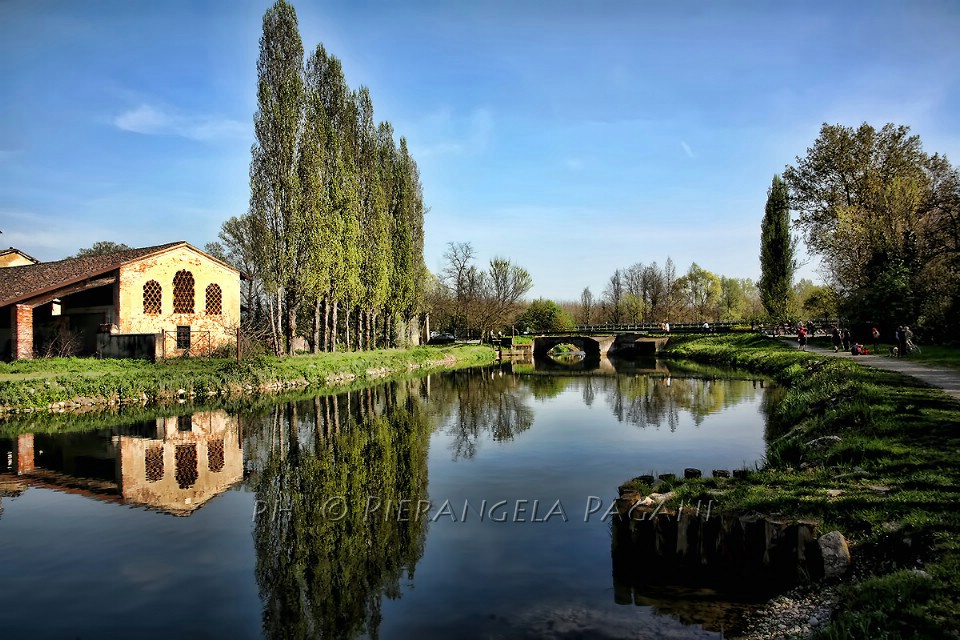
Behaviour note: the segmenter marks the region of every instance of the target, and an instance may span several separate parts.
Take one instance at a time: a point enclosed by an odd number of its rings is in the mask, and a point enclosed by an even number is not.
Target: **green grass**
[[[475,345],[422,346],[408,350],[386,350],[294,356],[286,358],[258,357],[238,362],[227,359],[174,359],[153,363],[140,360],[102,360],[75,358],[20,361],[0,365],[0,408],[15,410],[45,408],[52,404],[84,397],[100,403],[110,401],[149,405],[182,397],[235,397],[257,392],[275,392],[307,387],[314,388],[356,380],[373,379],[422,367],[453,366],[474,366],[494,361],[495,353],[490,347]]]
[[[945,346],[937,345],[921,345],[922,355],[911,355],[910,358],[922,363],[940,366],[945,366],[953,368],[960,369],[960,347]]]
[[[905,376],[861,366],[853,361],[802,352],[779,341],[753,336],[730,335],[672,339],[665,355],[741,368],[770,376],[788,389],[770,418],[766,463],[745,480],[702,479],[680,483],[679,497],[687,500],[708,499],[727,510],[753,510],[772,515],[819,520],[822,531],[839,530],[854,544],[856,561],[871,575],[846,591],[840,614],[820,638],[960,637],[960,470],[960,405],[941,392]],[[841,439],[818,447],[807,443],[828,434]],[[841,496],[829,497],[827,489],[842,490]],[[922,566],[931,577],[911,571]]]

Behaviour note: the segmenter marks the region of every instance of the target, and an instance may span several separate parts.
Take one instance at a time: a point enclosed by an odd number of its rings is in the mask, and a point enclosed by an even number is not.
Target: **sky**
[[[461,1],[332,0],[294,3],[306,52],[320,44],[341,59],[349,86],[369,86],[377,120],[390,120],[420,166],[426,207],[425,260],[438,273],[448,242],[472,242],[480,265],[499,255],[529,270],[535,285],[529,296],[575,301],[587,285],[598,296],[615,269],[672,258],[681,273],[692,263],[726,277],[759,278],[759,229],[770,181],[812,145],[822,124],[904,124],[921,137],[926,151],[944,153],[957,165],[960,149],[960,1],[797,3],[639,0]],[[266,2],[242,0],[152,2],[0,0],[0,247],[14,246],[41,260],[57,260],[102,239],[139,247],[184,239],[198,247],[215,240],[224,220],[247,211],[249,196],[248,174],[256,103],[256,63]],[[811,257],[797,275],[819,281],[816,258]]]

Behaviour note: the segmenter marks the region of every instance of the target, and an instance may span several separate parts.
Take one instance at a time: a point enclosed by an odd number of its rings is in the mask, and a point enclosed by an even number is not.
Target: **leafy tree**
[[[681,278],[679,286],[684,293],[688,304],[694,313],[694,317],[698,322],[707,319],[716,319],[717,313],[717,307],[721,294],[721,284],[718,276],[700,267],[694,261],[686,274]]]
[[[519,327],[534,333],[572,330],[575,326],[572,320],[555,301],[539,298],[531,303],[527,309],[518,317],[516,322]]]
[[[381,177],[378,149],[377,129],[373,116],[373,107],[368,88],[362,86],[355,96],[358,114],[357,125],[357,161],[360,183],[361,275],[363,286],[363,302],[366,312],[358,312],[358,345],[362,338],[369,347],[371,342],[373,318],[382,311],[388,296],[390,280],[390,261],[392,246],[389,230],[389,211]]]
[[[875,320],[895,307],[899,315],[894,324],[920,320],[922,325],[943,335],[953,334],[958,323],[954,311],[960,306],[960,182],[957,171],[943,156],[924,153],[919,136],[911,135],[908,127],[888,124],[878,130],[866,123],[857,128],[824,124],[816,141],[783,175],[791,189],[791,204],[800,212],[798,223],[812,252],[821,257],[831,285],[840,297],[841,311],[854,321]],[[875,289],[893,286],[894,300]]]
[[[836,293],[831,287],[824,285],[817,285],[808,279],[802,278],[793,286],[790,315],[793,319],[826,318],[836,318],[838,314],[837,309],[837,298]]]
[[[116,243],[109,241],[100,241],[94,243],[90,248],[81,248],[77,253],[70,257],[74,258],[95,256],[108,254],[131,249],[128,245],[121,243]]]
[[[796,269],[795,252],[795,243],[790,233],[790,217],[787,185],[782,181],[779,175],[775,175],[771,186],[768,190],[765,212],[761,225],[761,248],[760,252],[761,276],[758,285],[762,302],[767,314],[774,320],[782,323],[786,318],[793,275]]]
[[[731,322],[757,318],[752,312],[753,308],[752,302],[756,295],[756,285],[749,279],[742,279],[720,276],[720,294],[718,302],[718,308],[719,312],[718,319],[723,322]]]
[[[306,231],[301,214],[296,152],[298,147],[303,101],[303,48],[298,30],[296,14],[292,6],[283,0],[279,0],[265,13],[258,62],[258,109],[254,117],[256,141],[253,146],[250,173],[251,192],[249,212],[260,242],[264,243],[260,273],[268,290],[275,291],[278,316],[282,305],[287,306],[283,319],[283,334],[288,353],[292,354],[300,298],[298,289],[304,258],[300,250],[300,242]],[[279,327],[279,322],[274,324],[275,332]]]

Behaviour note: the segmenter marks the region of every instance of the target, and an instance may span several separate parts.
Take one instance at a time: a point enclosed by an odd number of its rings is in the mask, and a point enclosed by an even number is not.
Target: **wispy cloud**
[[[685,141],[681,140],[680,145],[684,151],[687,156],[692,159],[696,157],[689,144]]]
[[[205,116],[193,116],[180,113],[174,110],[143,103],[114,117],[111,124],[122,130],[147,135],[157,135],[176,136],[198,141],[207,141],[241,136],[250,129],[248,125],[235,120]]]
[[[413,150],[418,158],[449,155],[469,155],[483,152],[487,147],[492,137],[495,126],[493,117],[489,109],[477,108],[464,116],[458,116],[448,109],[437,111],[412,127],[413,131],[410,137],[411,145],[416,145]]]

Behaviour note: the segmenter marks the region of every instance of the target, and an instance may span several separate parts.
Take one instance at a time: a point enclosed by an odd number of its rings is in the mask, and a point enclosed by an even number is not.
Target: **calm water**
[[[624,374],[605,363],[601,371],[562,374],[523,367],[435,375],[355,392],[279,405],[254,405],[241,412],[207,411],[63,436],[42,435],[42,425],[0,438],[0,618],[3,637],[165,637],[175,632],[186,637],[575,638],[721,637],[718,623],[691,593],[656,593],[629,605],[616,605],[612,576],[610,523],[602,518],[621,483],[639,474],[752,466],[764,454],[766,417],[773,397],[756,381],[664,377],[664,365],[654,377],[634,365]]]

